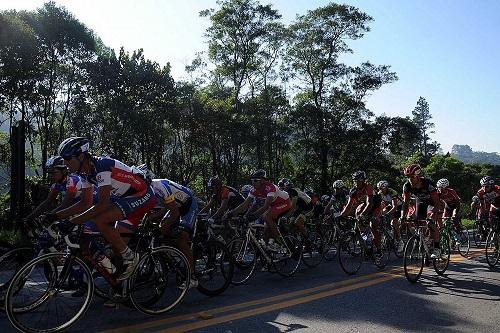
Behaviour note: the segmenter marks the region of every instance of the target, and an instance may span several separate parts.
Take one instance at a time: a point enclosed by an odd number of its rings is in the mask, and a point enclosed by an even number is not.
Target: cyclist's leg
[[[381,250],[381,241],[379,225],[379,218],[378,214],[372,214],[370,218],[372,232],[374,237],[374,243],[376,247],[378,252],[382,251]]]
[[[186,257],[190,266],[193,277],[195,272],[194,267],[194,261],[192,249],[189,245],[189,241],[190,235],[193,232],[196,221],[196,219],[198,208],[198,202],[197,198],[193,197],[188,212],[180,217],[179,222],[178,221],[180,232],[176,239],[176,244],[179,249]]]

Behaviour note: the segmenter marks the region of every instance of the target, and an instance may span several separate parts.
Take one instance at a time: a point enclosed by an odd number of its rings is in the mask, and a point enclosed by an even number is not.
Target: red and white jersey
[[[265,199],[268,197],[274,198],[273,199],[271,206],[279,205],[290,200],[289,195],[286,191],[281,190],[278,186],[270,182],[265,182],[259,190],[252,188],[248,196],[252,198],[261,199]]]
[[[138,175],[133,173],[131,168],[120,161],[107,157],[92,157],[91,163],[92,165],[92,172],[88,175],[81,175],[83,183],[83,188],[87,188],[92,186],[91,184],[97,185],[99,187],[110,185],[111,187],[111,194],[118,197],[141,196],[146,193],[148,186],[145,180]]]
[[[481,201],[483,204],[483,202],[490,205],[490,206],[494,206],[496,208],[500,208],[500,186],[495,184],[492,191],[488,193],[484,191],[484,188],[481,188],[477,193],[477,195]],[[492,209],[491,207],[490,210]]]
[[[64,193],[62,194],[70,193],[75,195],[75,198],[79,198],[81,194],[83,185],[82,180],[79,176],[75,175],[69,175],[60,183],[55,183],[51,185],[51,192],[58,193]]]

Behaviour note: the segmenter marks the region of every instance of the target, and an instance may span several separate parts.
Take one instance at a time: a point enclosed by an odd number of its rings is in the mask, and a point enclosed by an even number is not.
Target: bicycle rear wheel
[[[474,223],[473,228],[473,238],[474,242],[477,247],[481,246],[483,239],[484,241],[484,235],[483,237],[484,231],[484,226],[482,222],[476,220]]]
[[[309,267],[316,267],[322,262],[323,258],[324,247],[324,243],[323,239],[319,233],[315,231],[309,231],[308,238],[309,242],[304,245],[304,249],[302,255],[302,259],[305,265]]]
[[[323,256],[326,261],[330,261],[334,260],[338,252],[338,241],[337,228],[329,228],[325,233],[323,238],[324,242],[323,252]]]
[[[362,264],[364,257],[364,251],[363,240],[360,234],[353,231],[350,231],[343,234],[339,242],[339,262],[342,269],[347,275],[352,275],[358,272]]]
[[[231,241],[227,244],[228,249],[232,256],[234,261],[234,270],[232,279],[231,283],[235,285],[240,285],[246,283],[254,273],[257,262],[257,253],[255,247],[251,241],[249,241],[245,238],[236,238]]]
[[[440,237],[440,254],[439,258],[435,259],[433,259],[433,263],[434,269],[438,275],[443,275],[446,271],[448,267],[450,259],[451,250],[450,245],[450,240],[448,235],[444,234],[443,233]]]
[[[459,241],[458,246],[459,253],[464,257],[465,257],[469,254],[470,248],[470,239],[468,230],[464,227],[463,226],[463,230],[461,230],[458,234]]]
[[[154,249],[152,252],[143,255],[128,281],[128,288],[131,301],[134,306],[140,311],[146,314],[160,314],[171,310],[180,303],[186,294],[189,287],[189,282],[191,274],[188,261],[181,251],[173,247],[167,246],[162,246]]]
[[[286,246],[280,253],[273,253],[271,257],[273,261],[273,265],[279,275],[286,277],[292,276],[297,271],[300,264],[303,252],[303,242],[297,237],[290,234],[283,237],[285,242]]]
[[[57,332],[67,329],[81,318],[89,307],[93,295],[94,287],[90,270],[80,258],[59,253],[50,253],[33,259],[19,270],[13,278],[6,295],[6,307],[7,317],[14,327],[24,332]],[[71,268],[81,274],[76,284],[70,272]],[[77,290],[83,292],[76,295]]]
[[[500,240],[498,234],[498,232],[494,230],[491,230],[488,235],[487,237],[485,250],[486,258],[487,262],[490,267],[495,267],[497,264],[500,258]]]
[[[420,242],[420,235],[414,235],[406,242],[404,252],[404,259],[403,264],[404,268],[405,276],[409,282],[413,283],[417,282],[420,277],[421,276],[424,264],[425,251],[423,246]]]

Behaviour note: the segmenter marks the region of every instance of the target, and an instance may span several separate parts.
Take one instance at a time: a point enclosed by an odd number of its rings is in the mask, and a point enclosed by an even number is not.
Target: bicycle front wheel
[[[438,275],[443,275],[446,271],[448,267],[450,259],[451,250],[450,245],[450,240],[448,235],[443,233],[440,237],[440,243],[439,241],[440,250],[440,254],[439,258],[433,259],[433,263],[434,269]]]
[[[323,256],[326,261],[330,261],[334,260],[338,252],[338,240],[337,229],[335,228],[329,228],[325,233],[323,238],[324,238]]]
[[[339,262],[342,269],[347,275],[352,275],[358,272],[362,264],[364,256],[364,251],[363,240],[360,234],[353,231],[350,231],[343,234],[339,242]]]
[[[220,294],[226,290],[231,283],[234,270],[234,262],[232,256],[224,244],[219,241],[209,241],[203,244],[198,243],[193,253],[195,262],[195,275],[197,278],[199,283],[197,289],[202,293],[208,296],[215,296]]]
[[[4,253],[0,258],[0,309],[4,310],[4,305],[5,295],[9,285],[16,272],[27,263],[34,258],[35,254],[35,250],[31,247],[21,247],[12,249]]]
[[[57,332],[67,329],[81,318],[89,307],[93,295],[94,287],[91,272],[85,263],[79,258],[61,253],[50,253],[33,259],[20,269],[13,278],[6,294],[6,307],[7,317],[14,327],[23,332]],[[79,276],[76,280],[69,271],[79,272]]]
[[[485,252],[486,252],[486,258],[487,262],[490,267],[495,267],[497,264],[500,258],[500,240],[498,234],[498,232],[494,230],[491,230],[487,236]]]
[[[421,276],[424,264],[425,250],[423,246],[420,242],[420,235],[414,235],[406,242],[404,252],[404,259],[403,264],[404,268],[405,276],[409,282],[413,283],[417,282],[420,277]]]
[[[468,230],[464,227],[459,233],[458,231],[458,249],[461,256],[465,257],[469,254],[470,248],[470,239]]]
[[[314,231],[309,231],[308,238],[308,243],[304,244],[304,249],[302,255],[302,259],[305,265],[309,267],[315,267],[319,265],[323,260],[324,244],[324,240],[318,232]]]
[[[234,263],[234,270],[232,279],[231,283],[235,285],[240,285],[246,283],[254,273],[257,262],[257,251],[254,244],[246,238],[240,238],[238,237],[229,242],[227,246],[229,251],[233,257]]]

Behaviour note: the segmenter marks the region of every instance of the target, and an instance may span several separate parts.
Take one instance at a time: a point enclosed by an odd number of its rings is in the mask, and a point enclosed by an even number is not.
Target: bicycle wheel
[[[497,264],[499,260],[500,256],[500,251],[499,249],[500,245],[500,241],[498,236],[498,232],[494,230],[491,230],[488,235],[486,241],[486,246],[485,250],[486,258],[487,262],[490,267],[495,267]]]
[[[420,242],[420,235],[414,235],[406,242],[404,252],[404,257],[403,264],[404,268],[405,276],[409,282],[413,283],[417,282],[420,277],[421,276],[424,264],[425,251],[423,246]]]
[[[473,227],[473,238],[474,242],[477,247],[481,246],[481,244],[483,240],[483,225],[479,221],[475,221]]]
[[[339,262],[342,269],[347,275],[352,275],[358,272],[362,264],[365,250],[364,251],[363,240],[360,234],[353,231],[350,231],[343,234],[339,242]]]
[[[469,233],[468,231],[464,226],[462,230],[458,232],[458,249],[461,256],[465,257],[469,254],[470,248],[470,242]]]
[[[337,228],[332,228],[327,230],[323,238],[324,242],[323,251],[323,256],[326,261],[330,261],[334,260],[338,252],[338,241]]]
[[[287,247],[283,247],[283,251],[271,253],[271,257],[273,261],[273,266],[279,275],[286,277],[292,276],[297,270],[300,264],[303,252],[303,244],[301,240],[297,237],[290,234],[283,237],[283,238]]]
[[[0,258],[0,309],[4,310],[4,304],[5,294],[12,279],[16,272],[27,263],[34,258],[35,254],[35,250],[31,247],[21,247],[12,249],[4,253]]]
[[[235,285],[240,285],[246,283],[254,273],[257,262],[257,253],[254,245],[250,240],[250,242],[245,238],[236,238],[229,242],[227,246],[233,258],[234,264],[234,270],[232,279],[231,283]]]
[[[81,259],[61,253],[50,253],[33,259],[19,270],[13,278],[6,295],[6,307],[7,317],[14,327],[24,332],[58,332],[68,328],[81,318],[90,305],[93,293],[93,285],[91,271]],[[75,285],[69,273],[71,268],[81,273],[80,284]],[[81,290],[84,285],[85,291],[82,295],[75,296],[74,290]]]
[[[309,267],[316,267],[322,262],[323,258],[323,253],[324,243],[323,239],[319,233],[315,231],[309,231],[308,238],[309,242],[305,244],[302,255],[302,259],[305,265]]]
[[[443,233],[440,237],[440,257],[436,259],[433,259],[433,263],[434,269],[438,275],[443,275],[447,269],[449,264],[451,251],[450,244],[450,240],[448,235],[444,234]]]
[[[142,256],[134,271],[128,281],[128,288],[131,301],[134,306],[143,313],[152,315],[164,313],[171,310],[180,303],[185,296],[188,290],[191,273],[188,261],[181,251],[173,247],[167,246],[161,246]]]
[[[197,289],[202,293],[208,296],[215,296],[220,294],[226,290],[231,283],[234,270],[234,262],[231,254],[224,244],[219,241],[209,241],[202,244],[198,243],[194,252],[195,268],[195,275],[197,278],[199,283]]]
[[[388,234],[386,230],[384,230],[384,231],[380,233],[381,238],[380,242],[381,246],[381,254],[377,260],[375,260],[375,264],[378,268],[383,269],[387,264],[389,260],[391,251],[391,248],[394,247],[394,241],[392,237]]]

